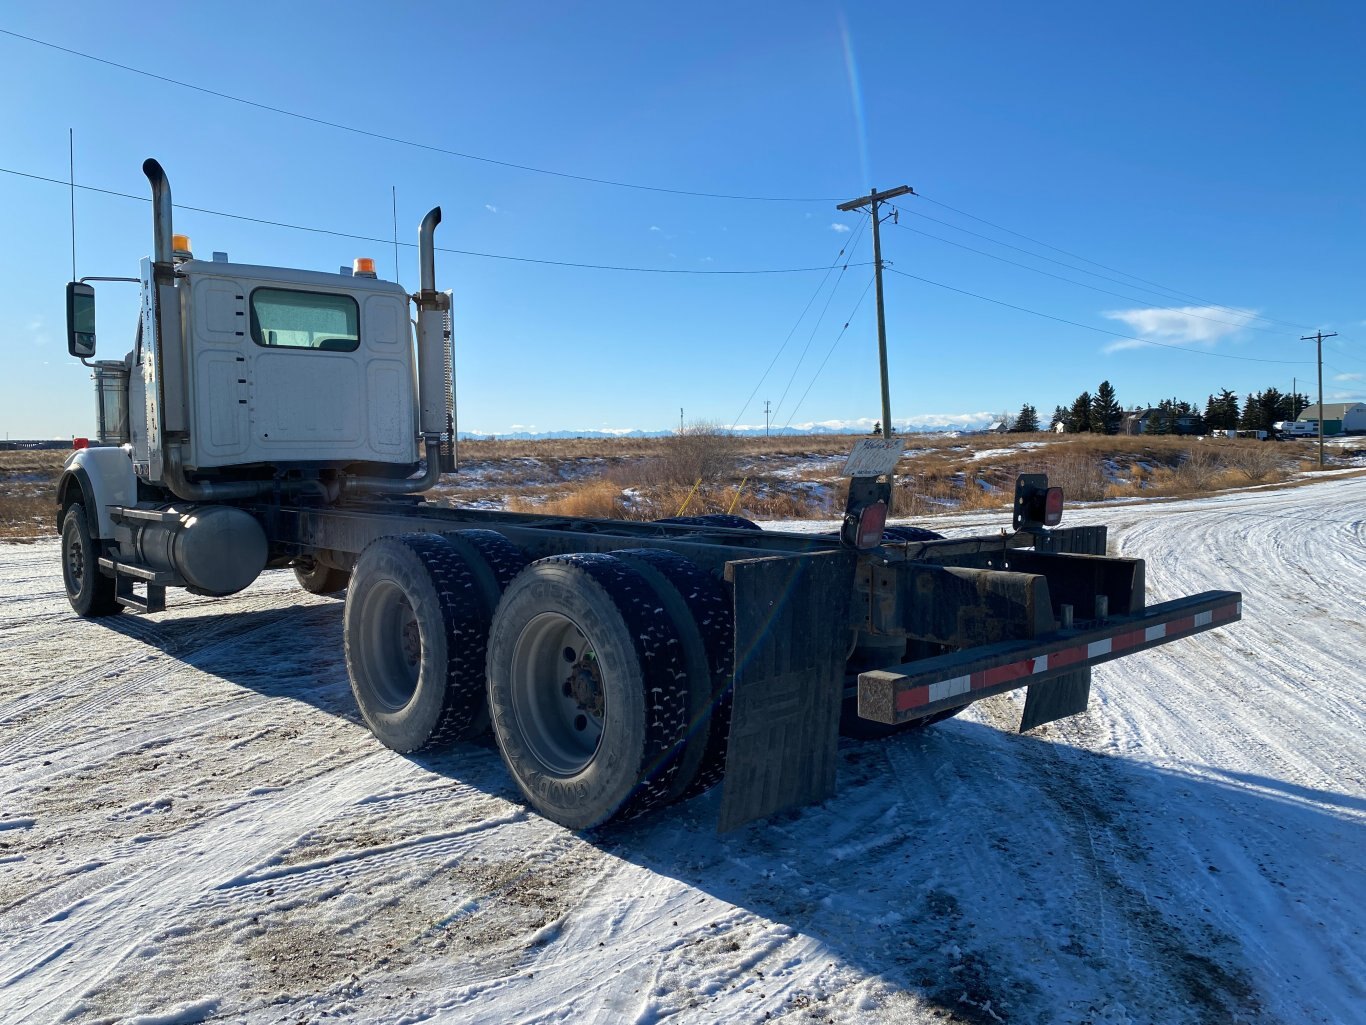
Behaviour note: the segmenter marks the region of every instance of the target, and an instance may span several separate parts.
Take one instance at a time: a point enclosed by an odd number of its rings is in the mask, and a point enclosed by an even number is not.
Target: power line
[[[140,76],[279,115],[382,141],[500,167],[598,185],[642,191],[699,198],[774,203],[820,203],[836,201],[836,197],[769,196],[712,192],[665,187],[578,174],[488,157],[373,131],[257,101],[163,75],[7,29],[0,29],[3,35]],[[1196,301],[1234,313],[1242,312],[1084,257],[921,194],[923,199],[944,209],[1083,262],[1141,282],[1184,301]],[[442,250],[468,255],[607,270],[666,273],[780,273],[788,271],[693,271],[621,267],[535,260],[449,250]],[[1063,263],[914,211],[908,212],[1018,251],[1120,284],[1124,282]],[[1302,329],[1304,325],[1258,315],[1257,319]],[[199,210],[223,216],[237,216],[217,211]],[[325,232],[343,237],[357,237],[338,232]],[[801,268],[793,270],[815,270],[820,268]]]
[[[1231,309],[1193,294],[1184,292],[1087,258],[1000,225],[926,196],[919,194],[921,198],[941,208],[1031,242],[1035,244],[1100,268],[1111,271],[1177,296],[1225,309]],[[1297,328],[1305,328],[1305,325],[1262,317],[1266,321]]]
[[[792,421],[816,382],[828,361],[847,331],[868,293],[872,288],[875,281],[875,275],[869,281],[835,339],[832,343],[821,363],[817,368],[810,382],[800,398],[795,405],[786,423],[785,428],[791,425]]]
[[[701,198],[774,203],[821,203],[834,201],[828,197],[804,197],[768,196],[719,193],[663,187],[583,175],[502,160],[368,130],[287,109],[183,81],[6,29],[0,29],[1,34],[161,82],[280,115],[382,141],[506,168],[593,184],[643,191]]]
[[[479,258],[583,269],[638,273],[724,276],[808,273],[829,270],[826,266],[747,269],[706,269],[658,268],[596,264],[471,251],[437,246],[437,251],[457,255]],[[389,246],[393,240],[286,222],[177,203],[175,209],[222,217],[252,223],[314,233]],[[80,184],[75,184],[76,189],[147,203],[152,202],[148,197]],[[0,173],[71,187],[71,183],[52,178],[0,167]],[[415,243],[399,242],[400,247],[417,248]],[[872,264],[866,262],[852,266],[867,266]]]
[[[831,274],[848,251],[851,256],[865,226],[861,221],[859,226],[841,248],[794,323],[775,353],[768,366],[760,377],[741,410],[731,422],[731,430],[734,430],[775,365],[827,282]]]
[[[1284,337],[1284,331],[1272,328],[1253,327],[1248,323],[1242,324],[1194,313],[1182,308],[1161,306],[1151,307],[1151,300],[1119,293],[1016,261],[914,228],[895,222],[896,227],[967,251],[1042,275],[1128,301],[1142,303],[1149,307],[1240,329],[1250,330]],[[1261,319],[1254,315],[1248,319]],[[1247,314],[1252,311],[1239,311]]]
[[[991,237],[911,209],[906,209],[909,214],[975,237],[996,245],[1084,274],[1132,288],[1132,283],[1067,263]],[[1166,300],[1201,301],[1211,308],[1242,315],[1245,311],[1215,303],[1176,290],[1158,286],[1157,288],[1141,289],[1168,294],[1162,297]],[[1258,314],[1255,319],[1271,323],[1289,323]]]
[[[781,410],[804,360],[844,279],[849,265],[847,262],[840,268],[840,272],[834,284],[820,313],[817,317],[806,342],[801,351],[777,404],[773,410],[775,417]],[[856,250],[856,243],[851,243],[850,255]]]
[[[1188,347],[1120,333],[1055,316],[975,293],[916,275],[888,266],[887,270],[904,277],[1008,308],[1057,322],[1118,338],[1140,342],[1149,345],[1220,358],[1273,364],[1304,365],[1312,361],[1287,361],[1235,355]]]

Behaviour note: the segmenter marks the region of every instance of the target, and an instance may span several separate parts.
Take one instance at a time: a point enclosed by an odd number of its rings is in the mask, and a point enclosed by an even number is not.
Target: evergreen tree
[[[1210,429],[1236,429],[1239,417],[1239,401],[1236,393],[1227,389],[1222,389],[1217,396],[1212,396],[1205,415],[1206,427]]]
[[[1039,430],[1038,416],[1036,408],[1025,402],[1015,418],[1012,430],[1016,433],[1033,433]]]
[[[1172,422],[1169,412],[1160,405],[1149,417],[1145,433],[1157,435],[1167,435],[1172,433]]]
[[[1101,382],[1091,405],[1089,430],[1094,433],[1116,434],[1120,427],[1123,411],[1116,398],[1115,390],[1108,380]]]
[[[1068,433],[1081,433],[1090,430],[1091,412],[1091,397],[1089,392],[1083,391],[1074,401],[1066,418],[1066,425]]]
[[[1234,431],[1238,426],[1238,392],[1229,391],[1227,387],[1219,392],[1216,401],[1218,408],[1218,423],[1209,425],[1225,429],[1225,431]]]
[[[1309,404],[1308,397],[1302,394],[1297,393],[1293,395],[1288,394],[1281,396],[1281,400],[1275,420],[1294,421],[1299,415]]]
[[[1237,426],[1239,430],[1257,430],[1264,429],[1265,425],[1262,418],[1262,410],[1256,396],[1250,392],[1246,397]]]
[[[1257,395],[1257,402],[1259,409],[1262,429],[1268,429],[1276,422],[1284,419],[1283,412],[1286,397],[1275,388],[1271,387]]]

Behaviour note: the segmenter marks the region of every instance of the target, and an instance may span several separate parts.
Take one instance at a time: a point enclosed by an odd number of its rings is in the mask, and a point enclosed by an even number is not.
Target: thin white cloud
[[[1341,373],[1334,376],[1333,380],[1337,382],[1342,382],[1361,381],[1366,379],[1366,374],[1358,373]]]
[[[484,205],[486,210],[492,213],[497,214],[499,209],[494,205],[486,203]]]
[[[1118,339],[1107,344],[1102,351],[1107,354],[1128,350],[1151,347],[1150,343],[1139,339]]]
[[[36,345],[46,345],[49,341],[49,334],[46,328],[45,320],[42,316],[38,316],[31,319],[27,326],[27,332],[32,343]]]
[[[835,222],[830,225],[832,231],[839,233],[846,233],[851,230],[849,226],[839,222]]]
[[[713,257],[709,256],[705,256],[701,258],[700,262],[709,263],[714,262]]]
[[[663,230],[657,225],[650,225],[648,230],[652,232],[660,232]]]
[[[1124,323],[1142,338],[1174,343],[1214,345],[1236,334],[1258,316],[1258,310],[1204,306],[1174,309],[1144,308],[1104,312],[1104,317]],[[1118,351],[1118,349],[1107,346],[1105,352]],[[1131,349],[1137,345],[1123,346]]]

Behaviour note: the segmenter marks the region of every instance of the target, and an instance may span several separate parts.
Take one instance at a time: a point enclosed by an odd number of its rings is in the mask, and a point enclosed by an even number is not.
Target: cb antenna
[[[69,171],[70,193],[70,211],[71,233],[72,281],[77,280],[76,261],[76,232],[75,209],[74,158],[74,129],[69,128]]]
[[[394,249],[395,271],[394,281],[399,282],[399,250],[397,209],[396,200],[396,186],[391,185],[392,207],[393,245]]]

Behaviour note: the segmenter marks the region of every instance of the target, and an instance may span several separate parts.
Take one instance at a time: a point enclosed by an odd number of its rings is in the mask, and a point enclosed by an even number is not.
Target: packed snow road
[[[1337,1023],[1366,1021],[1366,526],[1366,479],[1337,479],[1302,488],[1163,505],[1085,511],[1070,520],[1109,522],[1116,551],[1147,558],[1150,601],[1218,587],[1245,592],[1244,622],[1100,668],[1089,713],[1023,737],[1012,733],[1017,700],[982,701],[959,719],[888,741],[844,745],[838,796],[826,804],[717,838],[715,793],[635,822],[577,836],[526,812],[493,749],[468,745],[434,757],[404,758],[380,748],[357,721],[341,656],[341,603],[299,592],[290,573],[274,573],[232,600],[178,599],[167,614],[87,623],[72,616],[62,593],[56,542],[0,546],[0,1020],[7,1022],[587,1022],[844,1021],[1020,1023]]]

